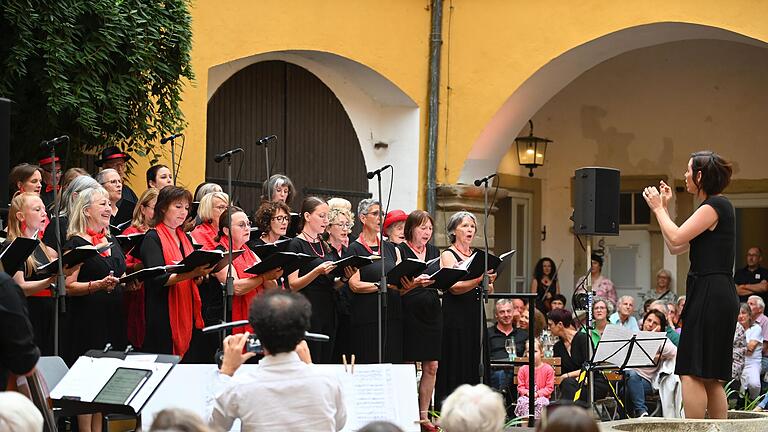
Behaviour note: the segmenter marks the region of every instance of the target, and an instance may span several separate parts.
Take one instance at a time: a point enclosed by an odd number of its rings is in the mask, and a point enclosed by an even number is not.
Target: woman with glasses
[[[325,231],[326,240],[331,247],[335,250],[338,255],[342,257],[346,256],[349,242],[349,233],[351,232],[354,216],[351,211],[343,207],[331,207],[329,213],[328,219],[329,223]],[[351,346],[351,315],[350,310],[351,292],[348,284],[346,282],[338,291],[337,305],[338,323],[334,347],[334,358],[338,359],[345,355],[349,358],[352,353]],[[332,198],[329,202],[338,202],[339,198]]]
[[[335,249],[340,256],[345,256],[349,243],[349,238],[354,222],[354,216],[351,211],[341,208],[335,208],[330,210],[329,215],[329,223],[326,229],[327,239],[328,243]]]
[[[243,254],[234,259],[230,269],[225,268],[216,274],[218,281],[222,284],[226,283],[227,275],[231,274],[234,280],[233,284],[234,294],[232,302],[232,321],[248,320],[249,306],[253,298],[262,293],[266,289],[273,289],[277,287],[275,280],[283,274],[282,268],[273,269],[263,274],[257,275],[245,272],[246,270],[261,261],[246,244],[250,238],[250,232],[251,225],[245,212],[236,206],[231,208],[232,244],[233,250],[245,250]],[[215,239],[219,242],[218,250],[228,251],[229,243],[229,226],[230,220],[229,215],[226,211],[221,214],[218,225],[219,232]],[[252,327],[248,325],[233,329],[233,333],[253,332]]]
[[[279,201],[284,203],[290,207],[292,200],[295,195],[295,188],[291,180],[287,176],[280,174],[276,174],[271,176],[268,180],[263,183],[262,192],[262,201]]]
[[[135,348],[140,349],[143,345],[145,331],[144,282],[137,282],[134,290],[126,291],[124,295],[124,300],[127,318],[127,336],[129,341]],[[123,235],[146,233],[150,228],[150,223],[154,216],[154,210],[159,192],[157,189],[151,188],[145,191],[138,200],[133,213],[133,217],[131,225],[123,231]],[[144,268],[138,253],[131,254],[132,250],[125,250],[127,273],[129,274]]]
[[[429,425],[428,409],[434,388],[441,351],[442,328],[443,324],[440,299],[435,287],[430,286],[421,288],[417,287],[403,292],[401,297],[403,312],[403,356],[406,361],[422,362],[422,377],[419,384],[419,401],[420,419],[424,424]],[[408,215],[404,222],[404,241],[398,245],[403,259],[411,258],[427,262],[440,257],[440,250],[429,242],[433,234],[433,219],[426,211],[416,210]]]
[[[219,227],[219,219],[222,213],[225,212],[229,203],[229,198],[227,194],[223,192],[213,192],[202,197],[198,209],[198,214],[203,222],[196,226],[191,232],[192,237],[198,244],[202,245],[202,250],[214,250],[218,245],[214,238],[218,235]]]
[[[122,193],[123,183],[120,174],[114,169],[109,168],[101,171],[96,175],[96,180],[109,194],[110,205],[112,213],[110,224],[114,226],[118,226],[131,220],[136,203],[122,199]]]
[[[345,268],[343,277],[336,277],[331,273],[336,267],[333,262],[340,258],[336,253],[321,237],[328,223],[328,205],[319,197],[306,197],[301,206],[299,233],[289,244],[288,251],[310,255],[314,258],[287,276],[291,291],[297,291],[305,295],[312,305],[312,313],[309,331],[335,336],[337,323],[336,306],[336,292],[357,269]],[[340,359],[333,359],[334,339],[329,343],[308,342],[312,359],[320,363],[338,363]]]
[[[255,216],[255,222],[261,237],[251,240],[250,244],[255,245],[270,244],[285,238],[286,233],[290,220],[290,209],[283,201],[265,201],[257,210]]]

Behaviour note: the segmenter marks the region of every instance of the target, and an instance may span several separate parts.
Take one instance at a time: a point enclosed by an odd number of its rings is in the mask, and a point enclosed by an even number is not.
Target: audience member
[[[764,377],[766,372],[768,372],[768,317],[764,316],[765,304],[761,296],[753,295],[748,298],[747,303],[751,310],[754,320],[761,328],[761,332],[763,339],[763,343],[760,351],[762,355],[761,364],[760,376]],[[761,393],[763,393],[766,386],[766,380],[762,378]]]
[[[529,368],[527,364],[520,367],[517,377],[517,382],[518,398],[515,410],[515,415],[521,417],[529,415],[529,398],[534,397],[534,417],[538,419],[541,417],[542,410],[549,404],[551,395],[554,390],[555,376],[555,372],[552,366],[543,362],[541,345],[538,338],[534,340],[534,349],[531,350],[529,344],[526,344],[526,351],[529,358],[533,353],[534,363],[534,375],[535,389],[529,389],[529,379],[530,375]]]
[[[213,432],[204,422],[197,413],[187,409],[181,408],[166,408],[156,414],[150,427],[150,432]]]
[[[667,338],[676,346],[678,345],[680,336],[678,332],[674,328],[670,320],[671,316],[668,309],[667,305],[663,301],[659,300],[660,301],[655,301],[650,305],[649,310],[657,310],[664,314],[667,318],[667,325],[665,330]]]
[[[356,432],[403,432],[403,430],[396,425],[392,423],[385,421],[376,421],[368,424]]]
[[[672,288],[672,275],[670,271],[666,269],[660,269],[656,274],[656,284],[654,288],[643,292],[639,293],[639,297],[641,301],[653,300],[676,301],[676,295]]]
[[[250,307],[249,322],[261,341],[265,354],[257,369],[233,376],[238,368],[256,354],[249,352],[242,354],[249,335],[245,333],[228,336],[224,341],[224,357],[219,376],[226,386],[214,399],[213,408],[208,421],[209,425],[218,429],[229,430],[235,419],[240,419],[244,430],[317,431],[339,431],[345,426],[347,416],[342,393],[341,383],[335,375],[324,374],[302,361],[296,351],[310,325],[311,305],[301,294],[279,291],[271,291],[255,298]],[[258,403],[240,403],[243,401],[258,401]]]
[[[537,425],[536,432],[599,432],[600,430],[597,424],[591,415],[589,410],[574,405],[566,406],[557,406],[556,410],[552,409],[557,405],[550,405],[549,409],[545,410],[541,420]],[[550,410],[553,413],[549,414]]]
[[[739,297],[741,302],[746,302],[749,296],[755,294],[760,296],[765,303],[768,296],[768,269],[761,267],[762,257],[762,250],[758,247],[750,247],[747,253],[746,260],[747,265],[743,268],[736,270],[734,276],[734,280]]]
[[[607,317],[612,314],[614,310],[614,306],[612,302],[605,298],[597,296],[593,300],[593,313],[594,327],[590,332],[591,337],[594,347],[599,342],[605,328],[609,322]]]
[[[447,397],[442,405],[441,417],[439,423],[440,427],[446,432],[502,432],[504,425],[506,413],[501,395],[484,384],[471,385],[463,384]]]
[[[742,302],[738,316],[738,322],[745,330],[746,344],[747,342],[744,367],[741,377],[741,392],[748,391],[751,399],[755,399],[759,395],[761,386],[760,373],[763,341],[762,330],[759,324],[755,323],[750,306]]]
[[[659,378],[660,371],[664,365],[664,361],[670,361],[675,358],[677,351],[676,346],[669,341],[663,345],[662,353],[656,353],[654,360],[658,364],[655,366],[642,367],[627,369],[624,371],[627,396],[636,417],[643,417],[648,415],[648,411],[645,399],[645,394],[651,392],[653,388],[652,384]],[[657,332],[664,333],[667,326],[667,320],[665,315],[661,312],[657,310],[651,310],[644,316],[643,323],[643,330],[650,332]]]
[[[509,299],[499,299],[495,305],[495,310],[496,324],[488,328],[487,332],[489,352],[492,361],[503,360],[508,360],[508,354],[505,347],[506,340],[511,339],[515,341],[516,348],[516,352],[520,354],[524,353],[525,343],[525,339],[521,339],[519,345],[515,334],[522,333],[516,326],[519,318]],[[500,369],[491,371],[490,381],[491,387],[500,390],[507,389],[513,381],[513,371],[504,369]]]
[[[734,394],[738,396],[741,388],[741,378],[744,368],[747,344],[745,330],[741,325],[736,325],[735,328],[733,343],[732,364],[732,370],[731,381],[726,388],[730,391],[732,390]]]
[[[31,432],[43,431],[44,425],[43,417],[37,407],[27,397],[17,392],[10,391],[6,392],[0,392],[0,430],[5,431],[16,431]]]
[[[635,309],[634,300],[632,296],[625,295],[625,296],[620,297],[618,305],[617,311],[610,315],[609,322],[613,324],[618,324],[630,330],[635,331],[639,331],[637,320],[634,316]]]
[[[596,254],[592,254],[591,259],[591,274],[592,288],[596,296],[606,298],[615,304],[617,300],[616,290],[612,281],[602,275],[602,270],[604,261],[602,256]],[[581,277],[576,284],[577,287],[584,286],[586,277]]]
[[[557,309],[561,309],[565,308],[567,304],[567,300],[565,296],[561,294],[557,294],[553,295],[550,303],[551,309],[552,310]]]
[[[534,276],[531,282],[530,292],[538,294],[535,301],[536,308],[546,314],[552,309],[551,304],[553,296],[560,293],[559,281],[557,279],[557,269],[553,260],[548,257],[542,257],[536,264],[534,270]]]
[[[676,332],[680,333],[683,323],[682,317],[686,301],[686,296],[685,295],[678,297],[677,304],[677,320],[674,325]]]

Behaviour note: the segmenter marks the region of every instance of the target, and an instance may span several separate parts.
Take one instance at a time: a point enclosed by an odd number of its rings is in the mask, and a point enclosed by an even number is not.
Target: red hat
[[[408,216],[403,210],[398,209],[388,212],[385,218],[383,226],[385,232],[392,224],[406,220]]]

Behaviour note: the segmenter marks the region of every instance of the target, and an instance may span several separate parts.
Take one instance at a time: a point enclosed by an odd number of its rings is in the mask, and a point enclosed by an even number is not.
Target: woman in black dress
[[[56,251],[40,242],[29,258],[24,262],[23,267],[12,275],[14,280],[22,290],[27,299],[29,318],[33,326],[35,343],[40,349],[42,355],[49,356],[54,355],[54,330],[53,315],[55,311],[54,299],[50,287],[56,283],[56,275],[48,277],[38,277],[34,272],[41,265],[46,264],[57,257]],[[26,192],[16,195],[12,200],[8,215],[7,237],[2,246],[3,250],[18,237],[33,238],[44,225],[47,216],[44,204],[41,198],[35,193]]]
[[[441,351],[442,333],[442,314],[440,300],[436,287],[416,287],[404,291],[401,298],[403,313],[403,356],[405,361],[420,361],[422,366],[422,375],[419,385],[419,399],[420,421],[429,422],[428,410],[434,388]],[[429,242],[433,234],[433,219],[426,211],[415,210],[406,217],[404,231],[405,241],[398,245],[403,259],[412,258],[427,262],[440,257],[440,250]]]
[[[310,331],[328,335],[335,335],[337,323],[336,310],[336,290],[348,281],[354,269],[344,268],[345,276],[340,278],[335,277],[330,273],[337,267],[332,263],[340,258],[321,237],[328,223],[328,206],[322,199],[315,197],[306,197],[302,203],[299,233],[289,244],[288,250],[297,253],[304,253],[315,258],[311,261],[305,264],[288,276],[290,289],[301,293],[306,296],[312,306],[312,313],[310,327]],[[320,363],[335,363],[340,359],[332,359],[334,349],[332,340],[326,343],[308,342],[313,361]]]
[[[121,249],[109,232],[109,222],[112,214],[107,190],[99,186],[95,188],[87,189],[79,193],[69,216],[68,241],[63,247],[64,251],[83,246],[101,246],[109,242],[113,243],[111,248],[84,261],[80,268],[66,278],[68,326],[65,336],[65,360],[70,366],[89,349],[103,349],[108,342],[116,349],[122,350],[127,346],[126,323],[122,305],[122,289],[118,287],[119,277],[124,275],[126,267],[125,258]],[[101,430],[101,415],[78,415],[79,430]]]
[[[96,179],[103,188],[108,192],[113,215],[111,219],[110,224],[114,226],[119,226],[131,220],[136,203],[135,201],[130,201],[122,199],[123,183],[122,179],[117,170],[109,168],[101,171],[96,175]]]
[[[145,280],[145,320],[146,330],[143,351],[161,354],[172,354],[180,356],[185,363],[210,363],[214,359],[206,356],[207,352],[202,333],[203,323],[201,312],[201,301],[196,283],[212,269],[201,266],[187,273],[179,274],[165,274]],[[183,226],[187,218],[192,197],[190,191],[174,186],[165,186],[159,192],[151,224],[153,228],[148,230],[141,245],[141,260],[146,268],[175,264],[194,251],[191,236],[183,231]]]
[[[69,219],[69,215],[79,193],[86,189],[99,187],[99,183],[94,179],[88,175],[82,175],[75,178],[65,187],[61,197],[61,202],[59,211],[60,225],[60,229],[57,236],[56,227],[56,219],[50,214],[50,228],[46,229],[42,239],[45,244],[56,251],[58,241],[61,246],[66,242]]]
[[[443,315],[443,328],[441,366],[438,370],[436,386],[436,403],[440,404],[455,388],[462,384],[479,384],[480,342],[487,344],[487,339],[484,332],[481,340],[480,322],[485,320],[480,314],[480,301],[482,276],[473,279],[458,282],[444,292],[442,307]],[[476,251],[471,247],[476,231],[476,217],[467,211],[460,211],[450,217],[446,226],[451,246],[441,254],[441,267],[455,267],[472,256]],[[489,382],[490,361],[487,346],[483,351],[485,382]],[[491,273],[489,290],[493,288],[492,284],[496,276]]]
[[[548,257],[542,257],[536,264],[534,271],[534,277],[531,283],[531,292],[537,294],[536,301],[536,308],[546,315],[551,309],[551,301],[553,296],[560,293],[559,281],[557,279],[557,269],[553,260]]]
[[[339,290],[337,300],[337,314],[338,322],[336,336],[334,346],[334,358],[338,359],[345,355],[349,358],[352,354],[351,345],[351,319],[350,306],[351,292],[348,284],[344,284]],[[331,207],[329,213],[329,223],[326,229],[327,242],[336,251],[338,255],[343,257],[347,255],[347,249],[349,242],[349,237],[354,221],[354,216],[351,211],[343,207]]]
[[[732,165],[713,152],[701,151],[692,154],[685,173],[686,190],[697,198],[701,203],[694,213],[678,228],[669,215],[668,203],[672,196],[671,188],[663,181],[656,187],[646,187],[643,196],[656,217],[669,251],[676,255],[690,250],[690,268],[686,284],[686,305],[681,319],[685,322],[680,338],[675,373],[681,376],[684,406],[687,418],[704,418],[705,414],[710,418],[726,418],[727,402],[722,383],[731,379],[733,340],[739,304],[733,279],[735,230],[735,214],[732,203],[720,194],[729,183],[732,172]]]

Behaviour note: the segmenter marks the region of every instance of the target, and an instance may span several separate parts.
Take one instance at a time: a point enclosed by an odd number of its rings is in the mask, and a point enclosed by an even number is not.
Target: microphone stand
[[[269,140],[265,140],[263,144],[264,144],[264,150],[266,169],[266,178],[268,182],[271,176],[270,170],[269,155],[268,144]]]
[[[378,362],[383,363],[384,354],[383,345],[384,347],[382,320],[386,313],[387,307],[387,278],[385,269],[384,254],[383,231],[384,214],[381,171],[375,173],[377,178],[380,209],[379,236],[379,248],[381,276],[377,293],[378,305]]]
[[[54,331],[54,355],[59,357],[59,349],[60,337],[59,333],[60,321],[60,314],[66,313],[66,304],[64,300],[66,296],[66,287],[62,261],[61,231],[60,228],[61,224],[60,219],[61,193],[58,189],[56,162],[55,145],[50,145],[51,158],[52,164],[52,179],[54,194],[54,224],[56,232],[56,252],[58,257],[56,286],[53,291],[54,309],[53,313]]]
[[[488,263],[488,255],[489,251],[488,234],[487,230],[489,209],[488,204],[488,190],[490,178],[486,178],[480,181],[484,189],[484,224],[483,228],[484,240],[484,269],[481,290],[481,295],[478,302],[479,308],[479,326],[480,342],[479,351],[480,355],[478,364],[479,382],[484,384],[484,377],[485,361],[484,363],[485,325],[484,308],[488,301],[489,288]]]
[[[594,293],[592,283],[591,260],[593,246],[592,243],[592,236],[588,235],[586,238],[586,246],[587,264],[589,271],[587,274],[585,282],[585,288],[587,292],[587,321],[586,325],[588,338],[587,337],[588,351],[588,359],[593,359],[594,347],[592,341],[592,331],[594,327],[593,308]],[[594,408],[592,405],[594,401],[594,373],[591,367],[588,372],[589,387],[588,388],[588,403]]]
[[[174,134],[170,136],[170,137],[171,157],[173,182],[174,186],[176,186],[177,182],[177,175],[175,157],[175,151],[174,147],[175,143],[175,134]],[[230,192],[231,194],[231,189]]]
[[[231,218],[232,214],[232,152],[225,152],[223,156],[227,163],[227,185],[229,197],[229,202],[227,207],[228,225],[229,235],[227,236],[228,240],[228,247],[227,258],[228,262],[227,271],[227,275],[224,288],[223,297],[224,322],[229,321],[231,316],[231,307],[234,294],[234,278],[232,272],[233,253],[232,224]]]

